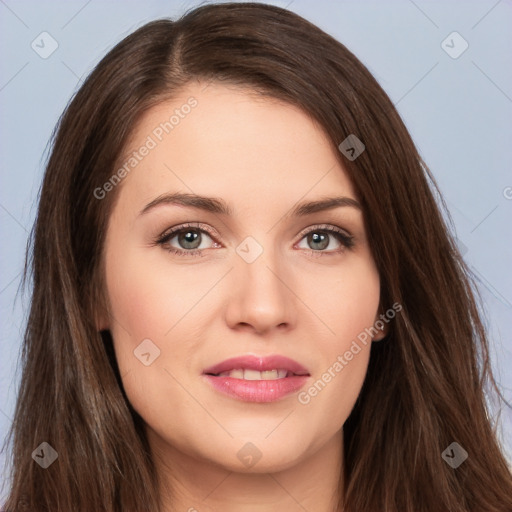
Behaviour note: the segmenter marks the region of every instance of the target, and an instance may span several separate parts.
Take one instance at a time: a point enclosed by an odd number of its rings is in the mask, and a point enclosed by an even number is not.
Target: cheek
[[[187,328],[187,314],[213,283],[193,282],[199,278],[192,272],[184,274],[179,267],[172,268],[167,264],[164,268],[160,262],[154,261],[143,251],[132,250],[120,254],[112,251],[106,262],[107,287],[111,308],[110,325],[117,362],[125,391],[132,406],[148,423],[156,423],[165,416],[167,425],[179,430],[179,422],[174,424],[164,411],[181,410],[184,406],[193,407],[193,403],[187,403],[187,394],[181,392],[180,382],[184,382],[183,375],[191,371],[189,353],[194,350],[196,343],[193,336],[187,337],[187,343],[176,342],[184,339],[183,329]]]
[[[172,332],[174,328],[194,305],[198,303],[211,285],[215,282],[216,276],[205,277],[196,272],[185,272],[178,266],[172,266],[163,258],[150,258],[143,250],[133,252],[123,258],[122,264],[116,264],[116,259],[112,258],[106,269],[108,292],[111,306],[113,330],[124,331],[135,341],[147,338],[163,339],[172,338]]]
[[[354,258],[328,272],[317,272],[313,275],[304,271],[303,276],[298,280],[301,284],[297,294],[302,298],[312,313],[311,317],[321,330],[321,338],[323,345],[322,351],[327,354],[331,353],[333,349],[340,350],[353,338],[366,328],[374,324],[379,305],[380,291],[380,281],[378,273],[372,260],[368,258]]]
[[[377,270],[370,259],[354,261],[354,264],[339,269],[338,276],[324,276],[316,280],[316,293],[309,295],[308,307],[322,320],[319,324],[321,332],[315,339],[316,350],[321,354],[321,364],[317,367],[311,385],[298,394],[298,402],[310,413],[312,418],[329,431],[334,432],[341,427],[349,415],[360,392],[367,370],[371,345],[370,328],[374,326],[378,310],[380,293],[380,282]]]
[[[110,306],[110,326],[119,370],[124,382],[126,392],[134,399],[136,395],[150,397],[156,389],[164,390],[168,377],[164,370],[168,365],[170,352],[169,348],[180,320],[187,312],[187,306],[192,299],[187,295],[193,295],[193,287],[189,288],[180,285],[178,272],[164,271],[143,256],[143,251],[127,250],[122,254],[118,251],[113,251],[107,255],[106,268],[106,281]],[[172,348],[172,357],[187,359],[180,352],[180,343]]]

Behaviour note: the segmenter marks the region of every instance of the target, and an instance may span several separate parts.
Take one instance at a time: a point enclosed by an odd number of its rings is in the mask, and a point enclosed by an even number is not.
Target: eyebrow
[[[139,215],[143,215],[155,208],[162,205],[174,205],[193,208],[220,215],[233,216],[233,211],[230,207],[224,200],[219,198],[202,196],[188,193],[172,193],[170,194],[163,194],[146,205],[141,211]],[[351,207],[362,210],[360,203],[355,199],[348,197],[338,196],[340,197],[327,197],[313,201],[298,203],[285,217],[300,217],[312,214],[317,212],[329,210],[340,207]]]

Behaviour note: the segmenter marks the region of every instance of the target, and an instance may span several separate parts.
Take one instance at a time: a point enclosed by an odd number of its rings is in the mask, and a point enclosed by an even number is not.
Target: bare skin
[[[332,365],[352,347],[354,339],[379,318],[379,277],[367,241],[361,209],[346,205],[297,217],[289,214],[299,203],[340,196],[357,200],[354,190],[325,134],[307,115],[296,107],[225,85],[190,84],[175,100],[160,104],[146,113],[133,133],[126,150],[141,148],[151,135],[157,143],[119,185],[119,195],[110,219],[104,254],[109,311],[100,316],[98,328],[110,328],[127,397],[143,419],[161,483],[162,512],[230,512],[285,511],[335,512],[339,481],[343,470],[342,428],[355,403],[365,377],[372,338],[336,372]],[[214,363],[245,354],[261,356],[280,354],[299,362],[311,373],[304,387],[297,391],[271,403],[247,402],[221,393],[204,380],[203,371]],[[177,192],[220,198],[231,207],[232,216],[164,202],[141,213],[156,197]],[[154,135],[154,130],[193,95],[198,104],[159,142]],[[184,230],[198,234],[199,256],[190,254],[192,244],[182,235],[156,243],[169,229],[188,223],[200,224]],[[146,339],[146,360],[160,354],[146,366],[133,352]],[[261,253],[250,264],[237,250],[241,245],[253,253],[261,248]],[[345,237],[342,241],[324,229],[339,228]],[[326,386],[307,392],[320,378]],[[324,234],[323,242],[312,240],[312,233]],[[353,247],[346,246],[346,236],[352,237]],[[183,250],[183,255],[173,254],[171,249]],[[251,246],[241,244],[251,236]],[[383,329],[372,340],[382,339]]]

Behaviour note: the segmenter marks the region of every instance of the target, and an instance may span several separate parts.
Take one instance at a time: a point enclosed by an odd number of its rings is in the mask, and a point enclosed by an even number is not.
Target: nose
[[[293,328],[296,321],[296,301],[298,300],[293,292],[293,284],[289,273],[285,272],[275,257],[271,257],[270,251],[266,251],[250,264],[237,256],[235,267],[230,274],[230,285],[229,300],[226,311],[226,321],[232,329],[239,330],[253,331],[259,334],[264,334],[275,329],[283,330]]]

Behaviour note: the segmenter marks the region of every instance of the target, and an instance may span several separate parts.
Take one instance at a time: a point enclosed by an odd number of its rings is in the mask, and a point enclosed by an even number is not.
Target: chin
[[[294,439],[291,443],[289,437],[286,444],[286,439],[276,435],[273,440],[249,436],[239,437],[229,442],[229,446],[218,444],[220,451],[211,460],[214,464],[218,464],[227,470],[239,473],[246,473],[259,474],[283,471],[296,465],[305,454],[306,441],[301,439]]]

